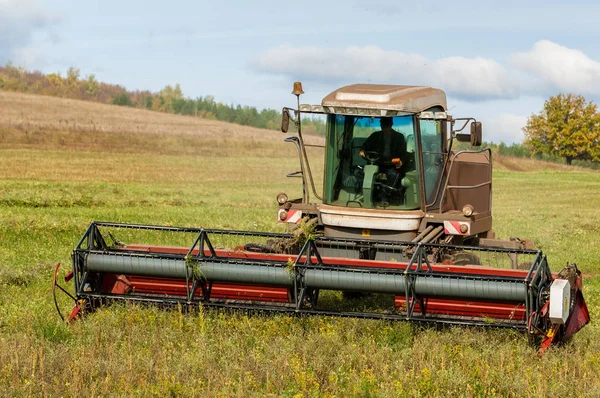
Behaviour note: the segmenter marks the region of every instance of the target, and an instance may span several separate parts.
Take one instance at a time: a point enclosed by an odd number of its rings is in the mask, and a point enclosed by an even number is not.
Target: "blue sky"
[[[268,1],[147,1],[0,0],[0,64],[8,61],[45,72],[65,72],[70,65],[79,68],[83,75],[94,74],[100,80],[123,85],[130,89],[158,90],[168,84],[180,83],[186,95],[192,97],[211,95],[223,102],[274,108],[296,104],[290,93],[293,80],[303,80],[305,94],[302,102],[318,104],[324,95],[342,85],[359,82],[432,85],[446,90],[451,115],[474,116],[483,122],[485,139],[494,141],[519,142],[523,136],[521,129],[529,115],[539,110],[548,96],[563,92],[582,94],[597,103],[600,98],[600,40],[600,1],[456,1],[437,4],[396,1],[304,1],[294,2]]]

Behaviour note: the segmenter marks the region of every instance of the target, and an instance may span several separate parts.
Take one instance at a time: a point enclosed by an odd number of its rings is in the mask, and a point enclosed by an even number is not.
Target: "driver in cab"
[[[381,117],[380,122],[381,130],[371,134],[364,143],[359,153],[360,156],[368,160],[368,157],[374,158],[378,158],[375,163],[380,167],[380,171],[386,174],[388,185],[394,187],[400,175],[400,169],[403,164],[403,159],[406,159],[406,141],[403,135],[393,129],[393,121],[392,117]]]

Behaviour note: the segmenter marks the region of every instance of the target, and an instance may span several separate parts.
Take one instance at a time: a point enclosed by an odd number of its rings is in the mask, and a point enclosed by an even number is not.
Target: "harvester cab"
[[[310,218],[292,233],[219,230],[200,228],[91,222],[72,253],[72,269],[64,278],[74,284],[73,296],[58,284],[58,264],[54,274],[54,291],[63,290],[76,304],[68,319],[74,319],[105,304],[120,300],[181,306],[291,313],[297,315],[318,315],[397,320],[450,325],[510,328],[526,332],[533,340],[543,340],[542,350],[552,343],[568,339],[591,320],[582,293],[582,275],[574,264],[557,274],[552,272],[543,251],[524,247],[523,240],[505,241],[494,239],[491,224],[491,152],[485,149],[453,150],[453,141],[469,141],[474,149],[481,144],[481,124],[471,119],[454,119],[446,114],[446,98],[442,90],[423,87],[362,85],[344,87],[331,93],[317,106],[300,105],[301,85],[296,83],[293,94],[298,97],[298,109],[283,109],[282,130],[288,132],[290,121],[296,122],[298,134],[284,139],[296,146],[300,159],[300,171],[288,175],[303,178],[303,197],[290,201],[285,193],[277,195],[280,221],[293,222]],[[327,119],[323,195],[316,190],[301,129],[302,114],[324,114]],[[343,302],[349,297],[344,292],[388,295],[377,308]],[[317,233],[301,226],[317,227]],[[469,124],[470,134],[462,133]]]
[[[438,243],[499,245],[493,238],[491,207],[491,153],[489,149],[475,149],[482,144],[482,124],[471,118],[454,119],[446,113],[446,96],[442,90],[427,87],[357,84],[340,88],[325,97],[320,105],[301,105],[298,98],[298,109],[283,108],[282,132],[288,132],[290,118],[297,124],[298,136],[287,140],[294,142],[298,148],[301,170],[291,175],[302,177],[303,198],[289,200],[284,192],[278,196],[280,222],[297,222],[304,216],[316,218],[325,236]],[[326,115],[326,129],[324,174],[322,195],[315,188],[311,168],[302,137],[301,122],[302,115]],[[470,142],[472,148],[460,150],[453,149],[455,141]],[[520,243],[501,242],[504,246],[519,247]],[[311,193],[319,202],[310,202]],[[296,86],[294,93],[299,97],[299,92]],[[468,125],[470,133],[464,133]]]

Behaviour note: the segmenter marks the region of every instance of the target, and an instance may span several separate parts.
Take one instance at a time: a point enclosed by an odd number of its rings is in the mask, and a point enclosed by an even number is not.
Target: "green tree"
[[[524,145],[534,154],[540,154],[544,153],[565,158],[567,164],[571,164],[574,159],[600,161],[600,116],[596,104],[587,101],[583,96],[570,94],[560,94],[545,101],[542,111],[529,117],[526,125],[523,129],[525,136]]]
[[[92,74],[88,76],[88,78],[84,81],[83,86],[84,84],[84,90],[87,96],[92,97],[92,98],[99,94],[100,88],[99,82],[97,81],[94,74]]]
[[[196,115],[198,111],[196,101],[189,99],[187,100],[182,100],[180,101],[184,101],[183,105],[178,113],[180,113],[183,115]]]
[[[70,67],[67,71],[67,75],[66,80],[67,78],[67,84],[71,87],[76,87],[79,81],[80,74],[80,70],[78,68]]]
[[[110,103],[114,105],[125,106],[133,106],[133,104],[129,96],[125,93],[121,93],[113,98]]]
[[[145,100],[144,104],[147,109],[152,109],[153,105],[153,97],[151,96],[147,96],[145,99]]]
[[[178,113],[176,107],[179,107],[180,111],[182,104],[181,100],[185,99],[184,98],[180,85],[176,84],[175,86],[167,85],[157,94],[157,98],[153,102],[152,109],[156,111],[160,111],[170,113]]]

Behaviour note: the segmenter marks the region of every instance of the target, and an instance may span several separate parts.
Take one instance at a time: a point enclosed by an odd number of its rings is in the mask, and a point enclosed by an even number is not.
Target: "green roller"
[[[85,270],[96,272],[171,278],[192,278],[193,271],[184,260],[149,257],[118,255],[88,254],[85,263]],[[246,263],[232,263],[207,261],[195,262],[197,273],[210,281],[272,285],[293,287],[294,278],[292,273],[283,265],[270,265]]]
[[[470,279],[463,279],[434,276],[424,276],[416,278],[415,285],[415,292],[419,295],[433,297],[448,297],[464,299],[504,301],[513,302],[525,302],[528,289],[523,281],[501,281]]]
[[[512,302],[525,302],[527,290],[525,284],[520,281],[500,281],[450,277],[439,274],[418,275],[415,279],[415,293],[423,296],[478,300],[494,300]],[[307,269],[304,274],[305,287],[316,289],[371,292],[378,293],[405,294],[405,276],[401,274],[392,274],[341,270],[333,269]],[[197,273],[210,281],[269,285],[287,287],[293,286],[294,274],[284,264],[276,263],[271,264],[246,262],[218,262],[207,259],[197,263]],[[94,254],[88,254],[84,268],[89,271],[173,278],[193,278],[192,270],[184,260],[152,257]]]
[[[379,293],[393,293],[404,294],[405,290],[405,279],[403,275],[391,274],[381,274],[357,272],[337,270],[308,269],[305,274],[304,281],[308,287],[329,290],[357,291]]]
[[[439,274],[431,275],[417,276],[415,280],[415,293],[424,296],[479,300],[493,300],[515,302],[523,302],[526,298],[526,285],[520,281],[494,281],[486,280],[449,278]],[[342,290],[382,293],[405,294],[405,275],[391,274],[382,274],[336,270],[308,269],[305,274],[304,281],[308,287],[319,289]]]
[[[122,255],[108,255],[91,253],[86,256],[84,267],[86,271],[146,276],[159,277],[182,278],[191,277],[191,270],[186,266],[185,261],[181,260],[151,257],[126,256]]]

